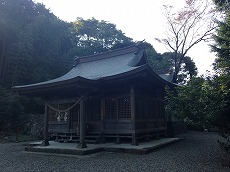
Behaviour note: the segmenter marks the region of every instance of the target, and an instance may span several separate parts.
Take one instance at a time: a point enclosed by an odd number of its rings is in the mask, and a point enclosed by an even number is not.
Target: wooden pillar
[[[135,99],[134,88],[135,87],[131,86],[130,94],[131,93],[130,99],[131,113],[132,129],[132,145],[138,145],[136,137],[136,121],[135,106]]]
[[[157,139],[161,138],[159,136],[159,127],[160,129],[159,120],[159,106],[158,102],[159,102],[158,98],[156,98],[155,106],[156,120],[156,125],[157,129],[156,134],[156,139]]]
[[[102,131],[101,136],[101,142],[104,143],[105,141],[105,135],[104,131],[105,125],[104,127],[105,123],[104,119],[105,115],[105,99],[103,98],[101,98],[101,133]]]
[[[43,134],[44,138],[43,139],[42,146],[49,146],[48,135],[48,128],[49,116],[48,105],[45,105],[45,112],[44,117],[45,115],[44,120],[44,128],[43,132],[44,130]]]
[[[82,148],[87,148],[87,146],[85,142],[85,127],[86,129],[85,122],[85,111],[84,107],[85,109],[84,103],[84,99],[83,97],[80,101],[80,142],[78,144],[77,148],[84,149]]]
[[[167,119],[166,110],[164,96],[165,98],[165,91],[163,87],[162,92],[162,98],[161,96],[162,102],[162,111],[164,118],[164,125],[166,129],[164,133],[164,137],[167,137]]]

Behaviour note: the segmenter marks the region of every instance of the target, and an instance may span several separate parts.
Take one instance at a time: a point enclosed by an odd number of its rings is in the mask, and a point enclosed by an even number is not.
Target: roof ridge
[[[140,48],[140,43],[138,42],[134,44],[129,46],[113,50],[108,50],[110,51],[103,52],[96,54],[87,56],[77,57],[74,61],[74,66],[78,65],[76,64],[85,63],[87,62],[99,60],[112,57],[121,55],[130,53],[134,52],[134,53],[138,51]]]

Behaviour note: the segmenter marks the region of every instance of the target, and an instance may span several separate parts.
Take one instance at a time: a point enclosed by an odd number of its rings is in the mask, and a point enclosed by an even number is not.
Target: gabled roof
[[[93,81],[97,81],[123,77],[136,72],[140,72],[145,70],[149,70],[153,75],[163,82],[172,82],[172,74],[162,74],[158,75],[151,69],[147,62],[146,56],[144,50],[140,46],[140,42],[131,46],[107,52],[94,55],[77,58],[75,59],[75,63],[73,67],[69,72],[62,76],[48,81],[28,85],[16,86],[12,88],[15,90],[25,90],[30,89],[43,88],[53,86],[62,85],[66,83],[78,82],[79,80],[88,81],[88,82]]]

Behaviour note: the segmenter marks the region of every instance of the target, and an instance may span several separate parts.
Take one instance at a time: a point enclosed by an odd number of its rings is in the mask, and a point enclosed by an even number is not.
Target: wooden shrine
[[[146,53],[141,47],[141,42],[131,46],[94,55],[76,58],[73,68],[66,74],[58,78],[51,80],[34,84],[18,86],[12,88],[20,94],[36,96],[42,97],[45,102],[45,110],[44,145],[48,145],[51,138],[61,142],[73,141],[78,142],[78,147],[82,148],[86,147],[86,143],[94,143],[115,142],[117,143],[128,142],[136,146],[140,141],[147,141],[151,139],[155,139],[161,136],[166,136],[167,124],[164,106],[164,89],[166,85],[171,87],[175,86],[171,82],[173,78],[173,73],[163,73],[152,69],[148,63]]]

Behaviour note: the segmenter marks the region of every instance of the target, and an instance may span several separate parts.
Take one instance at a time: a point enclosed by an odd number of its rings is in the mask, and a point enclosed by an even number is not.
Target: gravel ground
[[[34,154],[23,153],[23,148],[22,143],[14,143],[0,144],[0,172],[30,172],[34,171],[53,172],[62,172],[66,171],[70,172],[74,171],[83,172],[91,171],[96,172],[104,172],[102,171],[111,172],[133,171],[144,172],[150,171],[165,172],[200,172],[204,171],[211,172],[219,172],[230,171],[230,168],[224,167],[222,166],[223,156],[217,142],[219,136],[215,133],[203,132],[189,132],[180,136],[185,138],[185,140],[155,151],[146,155],[139,155],[104,152],[92,155],[80,157],[78,156],[65,156]]]

